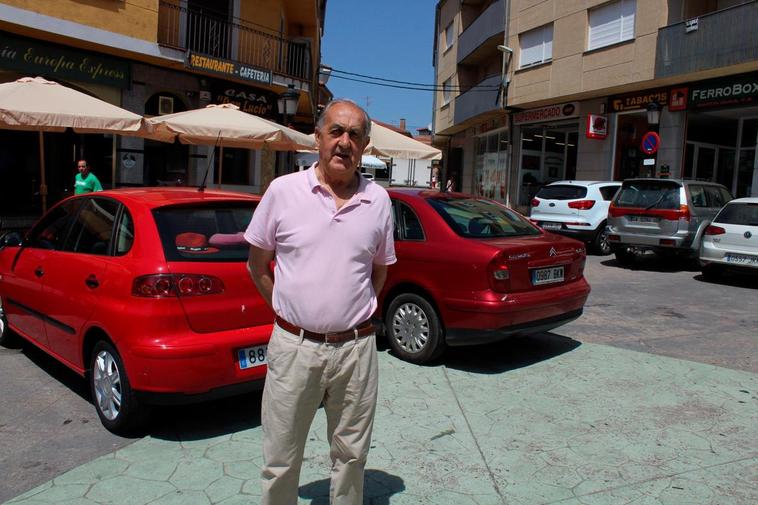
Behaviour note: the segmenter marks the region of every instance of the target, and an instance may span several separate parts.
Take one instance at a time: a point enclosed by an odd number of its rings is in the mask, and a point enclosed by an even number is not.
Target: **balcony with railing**
[[[503,43],[503,35],[505,28],[505,0],[497,0],[487,7],[459,36],[457,54],[457,64],[474,64],[483,57],[488,57],[497,53],[496,46]]]
[[[158,44],[170,47],[237,62],[254,67],[265,69],[284,76],[310,81],[312,77],[310,43],[306,40],[292,40],[265,31],[262,27],[237,19],[231,21],[223,17],[206,12],[200,12],[183,7],[172,1],[160,0],[159,5],[159,19]]]
[[[750,2],[707,14],[659,29],[658,34],[656,54],[655,77],[662,78],[733,65],[758,60],[758,1]]]
[[[492,111],[497,109],[497,102],[498,92],[497,87],[501,81],[500,75],[494,75],[484,79],[475,86],[455,98],[454,120],[454,124],[459,124],[480,114]]]

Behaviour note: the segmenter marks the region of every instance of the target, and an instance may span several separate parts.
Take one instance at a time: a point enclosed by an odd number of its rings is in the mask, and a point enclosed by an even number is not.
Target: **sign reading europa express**
[[[16,37],[0,32],[0,68],[13,70],[32,75],[39,75],[53,79],[64,79],[95,83],[127,89],[130,85],[130,67],[128,62],[116,58],[106,57],[50,44],[46,44],[24,38]]]

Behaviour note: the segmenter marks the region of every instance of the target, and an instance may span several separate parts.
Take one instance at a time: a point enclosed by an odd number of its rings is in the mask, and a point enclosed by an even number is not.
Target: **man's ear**
[[[314,130],[314,137],[317,150],[320,146],[321,131],[320,130],[317,126]]]
[[[370,136],[367,136],[364,142],[362,151],[365,151],[366,147],[369,145],[371,138]]]

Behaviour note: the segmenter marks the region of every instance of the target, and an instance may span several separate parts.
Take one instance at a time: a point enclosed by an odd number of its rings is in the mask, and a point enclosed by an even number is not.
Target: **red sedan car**
[[[139,425],[146,413],[145,403],[201,399],[261,387],[266,371],[266,348],[275,316],[258,293],[245,268],[249,248],[242,235],[260,198],[252,195],[185,188],[146,188],[99,192],[70,197],[51,209],[24,238],[7,236],[0,252],[0,342],[9,338],[8,327],[89,380],[95,407],[105,427],[115,432],[125,432]]]
[[[415,363],[426,363],[438,357],[447,346],[471,345],[492,342],[511,336],[546,331],[578,318],[591,289],[583,276],[586,254],[584,245],[579,241],[546,232],[516,212],[494,201],[463,194],[409,189],[390,189],[395,219],[395,244],[398,262],[389,268],[388,278],[380,299],[380,311],[390,346],[399,357]]]

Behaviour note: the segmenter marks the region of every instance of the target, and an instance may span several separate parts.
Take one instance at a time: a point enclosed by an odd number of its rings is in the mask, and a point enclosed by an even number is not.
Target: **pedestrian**
[[[77,162],[77,166],[78,172],[75,177],[74,190],[74,194],[80,194],[99,191],[102,191],[103,189],[97,177],[91,172],[87,161],[82,159]]]
[[[436,166],[432,168],[431,185],[431,189],[437,189],[437,185],[439,177],[439,170]]]
[[[261,413],[263,432],[262,504],[267,505],[292,505],[297,504],[299,479],[306,439],[315,413],[322,403],[325,409],[331,461],[330,504],[363,504],[364,471],[370,444],[376,405],[378,371],[375,331],[370,319],[377,307],[377,297],[386,279],[388,265],[395,262],[391,205],[386,189],[358,174],[362,153],[369,141],[370,121],[367,112],[348,99],[330,101],[320,116],[314,133],[320,157],[308,170],[285,175],[272,181],[255,211],[244,236],[251,245],[248,269],[258,290],[277,315],[268,348],[268,370],[264,388]],[[271,260],[275,260],[275,273],[270,270]]]
[[[455,186],[454,179],[452,175],[450,175],[447,180],[446,185],[446,190],[451,192],[455,190]]]

